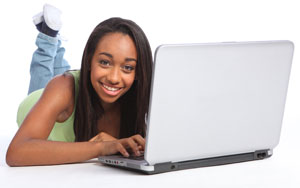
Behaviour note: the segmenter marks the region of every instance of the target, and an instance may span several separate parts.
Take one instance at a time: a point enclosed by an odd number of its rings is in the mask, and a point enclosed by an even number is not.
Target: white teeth
[[[111,91],[116,91],[120,89],[118,88],[114,88],[107,86],[103,84],[103,87]]]

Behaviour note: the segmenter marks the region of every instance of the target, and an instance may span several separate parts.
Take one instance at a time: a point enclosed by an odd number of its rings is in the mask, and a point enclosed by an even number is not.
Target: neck
[[[107,103],[101,102],[102,106],[104,110],[104,112],[108,112],[113,111],[120,106],[119,105],[117,102],[113,103]]]

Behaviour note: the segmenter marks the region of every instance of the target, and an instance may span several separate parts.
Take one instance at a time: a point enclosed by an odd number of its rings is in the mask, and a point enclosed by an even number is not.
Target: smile
[[[109,90],[110,91],[116,91],[120,89],[121,88],[115,88],[107,86],[103,84],[103,87]]]
[[[111,96],[115,96],[119,94],[122,88],[111,87],[106,85],[102,83],[101,84],[103,89],[106,94]]]

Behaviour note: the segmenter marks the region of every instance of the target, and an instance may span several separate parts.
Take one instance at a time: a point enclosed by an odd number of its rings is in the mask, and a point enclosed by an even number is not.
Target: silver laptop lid
[[[150,165],[170,161],[174,162],[249,152],[262,149],[272,149],[278,144],[279,140],[293,52],[293,43],[289,41],[270,41],[268,42],[252,42],[174,45],[162,45],[156,50],[155,59],[155,67],[152,84],[147,134],[145,158]]]

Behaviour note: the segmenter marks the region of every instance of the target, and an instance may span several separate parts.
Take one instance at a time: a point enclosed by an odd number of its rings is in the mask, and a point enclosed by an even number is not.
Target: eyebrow
[[[100,54],[99,52],[99,55],[103,55],[108,56],[108,57],[113,59],[113,55],[109,53],[105,52],[101,52]],[[134,58],[125,58],[125,61],[133,61],[137,62],[138,61]]]

